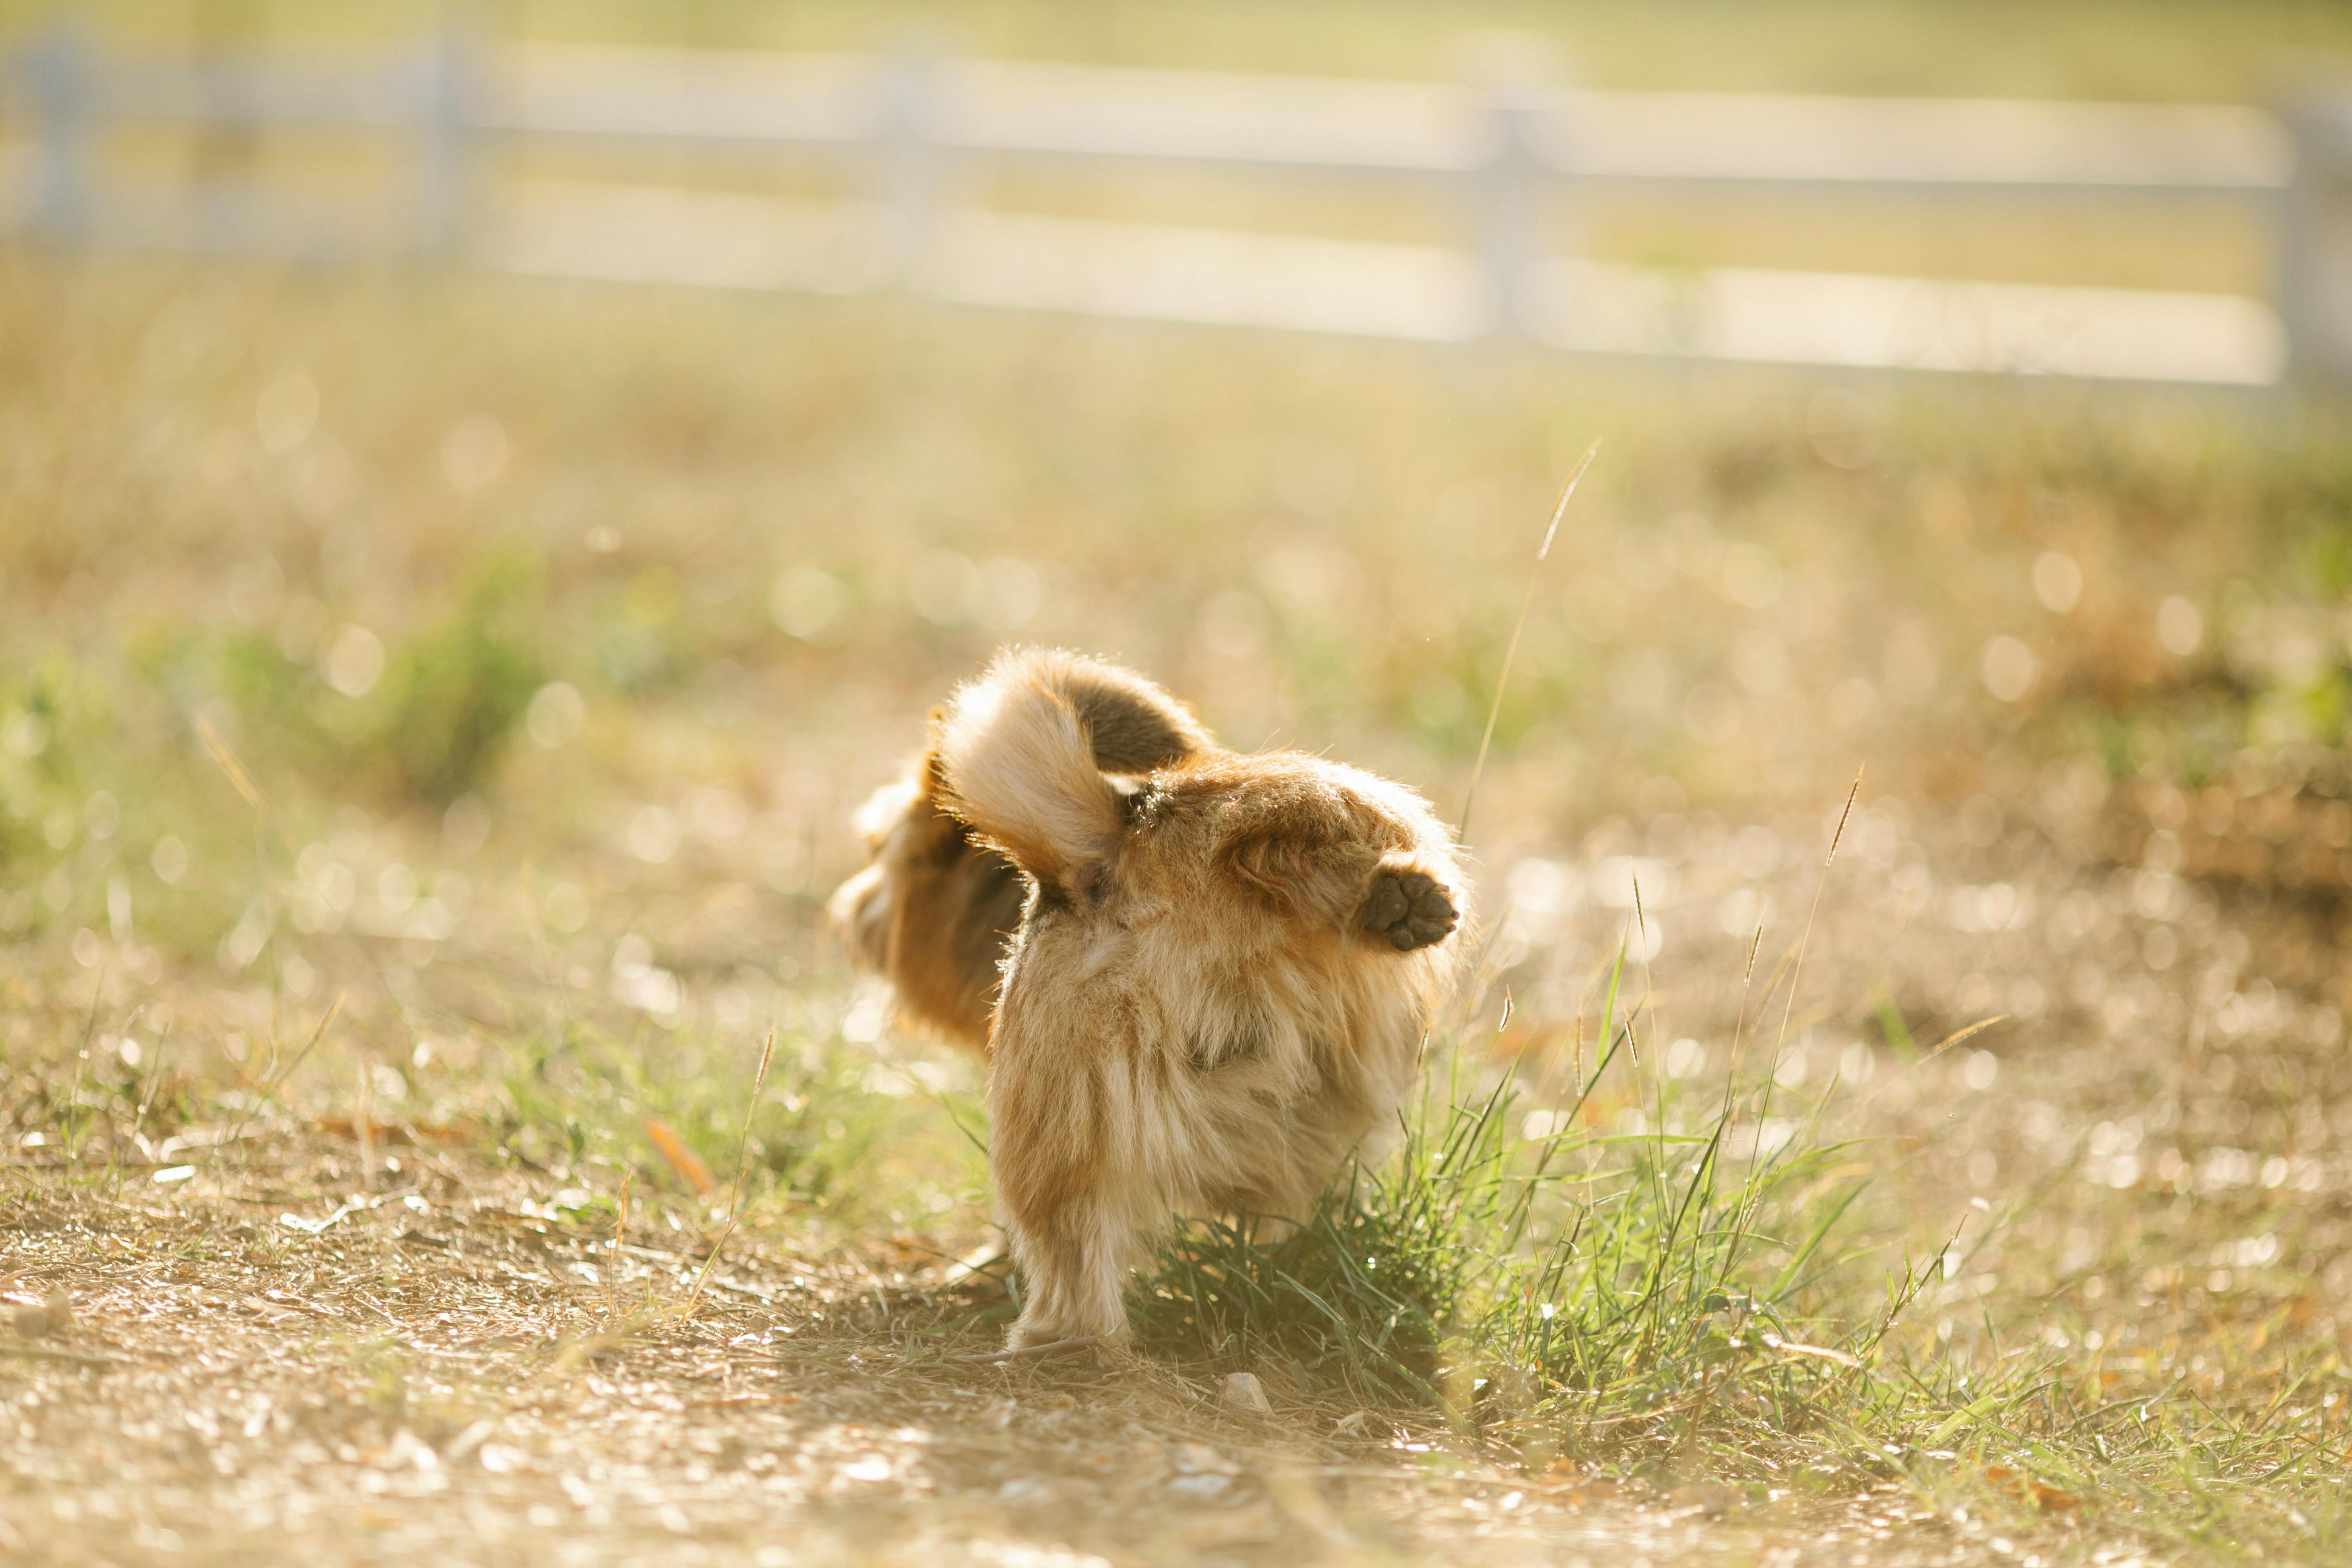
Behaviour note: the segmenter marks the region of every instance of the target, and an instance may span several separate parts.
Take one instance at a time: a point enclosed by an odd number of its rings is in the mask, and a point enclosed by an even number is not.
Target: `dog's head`
[[[827,921],[862,967],[880,972],[887,962],[889,928],[893,905],[892,886],[884,868],[893,837],[906,828],[906,819],[919,793],[913,778],[898,780],[879,787],[860,807],[853,820],[869,855],[869,864],[837,887],[824,906]]]
[[[908,1014],[927,1025],[974,1045],[985,1040],[1003,944],[1018,921],[1024,889],[1019,874],[999,854],[977,843],[967,826],[942,808],[937,753],[926,752],[908,777],[878,789],[858,813],[857,826],[873,862],[841,885],[827,902],[827,914],[859,965],[889,977]]]

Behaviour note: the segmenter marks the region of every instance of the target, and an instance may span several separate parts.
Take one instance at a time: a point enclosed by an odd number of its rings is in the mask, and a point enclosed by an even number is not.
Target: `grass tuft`
[[[1907,1266],[1875,1300],[1861,1267],[1873,1241],[1850,1222],[1868,1176],[1855,1147],[1823,1132],[1827,1094],[1797,1114],[1762,1115],[1779,1090],[1769,1071],[1715,1089],[1642,1068],[1643,1016],[1618,1016],[1622,952],[1601,1012],[1606,1048],[1564,1106],[1528,1107],[1514,1066],[1482,1062],[1462,1036],[1447,1041],[1391,1159],[1349,1172],[1298,1225],[1248,1218],[1199,1221],[1171,1244],[1135,1296],[1138,1337],[1152,1352],[1217,1366],[1277,1364],[1297,1385],[1402,1413],[1437,1411],[1475,1443],[1524,1458],[1754,1473],[1752,1447],[1842,1428],[1834,1414],[1878,1393],[1870,1359],[1929,1276]]]
[[[307,762],[312,773],[365,785],[380,797],[445,806],[464,794],[485,789],[545,676],[545,660],[533,625],[539,568],[528,554],[500,552],[476,564],[449,610],[388,647],[363,626],[326,631],[310,649],[283,636],[242,631],[215,641],[197,635],[163,641],[154,671],[169,685],[217,689],[287,752]],[[365,638],[354,651],[344,638]]]

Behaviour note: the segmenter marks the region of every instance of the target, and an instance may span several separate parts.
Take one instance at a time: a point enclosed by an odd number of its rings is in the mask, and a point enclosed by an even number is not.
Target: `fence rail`
[[[2254,109],[1570,90],[1519,61],[1463,84],[1372,82],[961,60],[918,47],[873,58],[539,47],[491,50],[454,31],[393,51],[173,57],[102,49],[69,26],[28,41],[0,64],[0,122],[24,143],[11,226],[58,240],[329,253],[402,247],[513,270],[780,287],[905,287],[972,302],[1441,339],[1515,336],[1592,352],[2249,384],[2352,372],[2352,117],[2323,101],[2278,116]],[[1616,192],[2018,203],[2169,203],[2196,217],[2233,208],[2275,235],[2275,300],[1732,269],[1670,276],[1552,255],[1548,240],[1580,196]],[[1396,186],[1446,197],[1464,218],[1459,249],[990,214],[950,203],[958,171],[1006,165],[1205,172],[1244,178]],[[388,141],[411,168],[406,188],[353,216],[266,189],[142,190],[104,169],[103,144],[116,128],[358,134]],[[849,169],[866,199],[820,211],[750,195],[494,179],[504,154],[517,148],[656,154],[709,165],[813,157]]]

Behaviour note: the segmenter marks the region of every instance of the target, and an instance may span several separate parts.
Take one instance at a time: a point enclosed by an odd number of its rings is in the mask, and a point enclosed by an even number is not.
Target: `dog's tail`
[[[1032,668],[1069,703],[1088,732],[1095,766],[1105,773],[1138,774],[1216,746],[1213,736],[1188,707],[1151,680],[1111,663],[1057,651],[1007,650],[992,668],[992,674],[1018,664]]]
[[[1010,650],[999,656],[981,679],[958,690],[940,723],[937,752],[953,811],[1024,870],[1074,895],[1085,892],[1090,869],[1109,857],[1124,822],[1122,798],[1105,773],[1139,773],[1213,746],[1213,740],[1188,710],[1152,682],[1109,664],[1059,651]]]

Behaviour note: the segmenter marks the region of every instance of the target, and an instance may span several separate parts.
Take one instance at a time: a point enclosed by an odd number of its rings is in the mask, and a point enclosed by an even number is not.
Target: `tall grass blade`
[[[1467,843],[1472,811],[1508,682],[1539,578],[1539,568],[1546,558],[1579,484],[1599,452],[1602,441],[1597,437],[1583,456],[1565,485],[1539,544],[1495,687],[1470,781],[1456,827],[1457,840]]]

